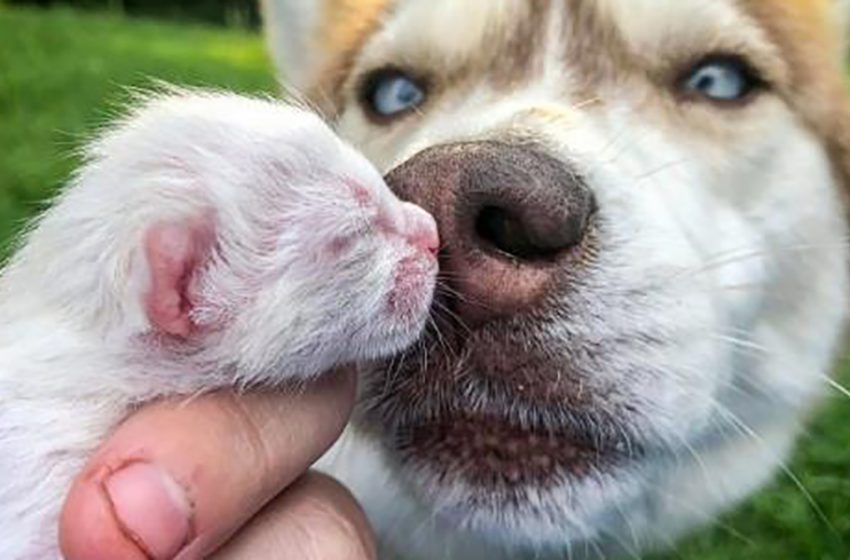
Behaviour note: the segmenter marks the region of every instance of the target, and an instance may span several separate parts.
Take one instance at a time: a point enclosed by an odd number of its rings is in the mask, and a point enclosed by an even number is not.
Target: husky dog
[[[843,85],[840,14],[847,8],[832,0],[266,0],[264,8],[270,40],[282,77],[323,109],[339,133],[378,166],[398,194],[434,213],[441,230],[443,287],[434,308],[437,325],[409,352],[363,372],[361,407],[347,437],[325,466],[353,489],[372,517],[388,556],[417,560],[513,559],[525,552],[554,557],[632,553],[662,544],[734,505],[769,480],[791,449],[806,417],[825,390],[848,309],[847,225],[843,195],[850,183],[850,112]]]

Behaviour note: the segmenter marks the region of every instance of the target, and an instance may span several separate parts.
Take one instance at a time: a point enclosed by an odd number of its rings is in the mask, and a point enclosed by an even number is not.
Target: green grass
[[[665,560],[683,559],[692,560],[735,560],[739,559],[768,560],[847,560],[850,556],[850,400],[835,393],[810,427],[789,469],[799,481],[799,485],[788,475],[779,475],[775,483],[736,512],[719,521],[716,528],[699,534],[681,545],[676,553],[665,556]],[[846,385],[850,377],[845,363],[839,376]],[[805,488],[822,513],[813,508],[801,487]]]
[[[7,7],[0,3],[0,240],[7,240],[36,209],[46,193],[60,184],[77,163],[73,154],[93,127],[105,121],[128,98],[126,86],[151,86],[153,78],[193,85],[215,85],[243,91],[274,91],[275,85],[261,38],[245,32],[135,20],[131,21],[112,16],[84,14],[63,10],[46,12]]]
[[[125,87],[149,84],[152,77],[185,84],[222,86],[242,91],[275,91],[274,80],[259,37],[242,32],[124,20],[115,17],[62,11],[40,12],[3,7],[0,0],[0,244],[11,236],[77,164],[72,154],[93,127],[115,112],[116,103],[126,98]],[[817,418],[790,468],[823,511],[828,524],[819,518],[798,486],[786,476],[779,476],[773,486],[713,528],[683,543],[676,553],[664,556],[664,560],[847,560],[850,556],[850,400],[835,395]],[[841,379],[850,382],[850,374],[844,372]]]

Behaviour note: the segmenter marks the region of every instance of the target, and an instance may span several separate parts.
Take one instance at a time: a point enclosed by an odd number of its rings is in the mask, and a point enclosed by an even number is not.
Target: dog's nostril
[[[484,206],[480,211],[476,219],[475,227],[478,235],[483,241],[504,254],[526,261],[552,259],[560,252],[561,248],[553,246],[545,240],[536,238],[533,231],[526,226],[521,217],[513,214],[505,209],[494,206]]]
[[[565,269],[579,263],[578,259],[596,208],[593,193],[575,168],[535,144],[493,141],[479,141],[436,146],[421,152],[391,171],[385,179],[401,198],[420,205],[431,213],[438,223],[444,250],[439,256],[441,272],[455,312],[466,326],[472,327],[525,311],[544,298],[555,282],[563,281]]]

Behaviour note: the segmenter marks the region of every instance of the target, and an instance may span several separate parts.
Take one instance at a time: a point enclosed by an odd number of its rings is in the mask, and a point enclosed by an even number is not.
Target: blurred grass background
[[[61,185],[78,162],[73,153],[97,125],[105,121],[127,98],[127,86],[150,86],[151,77],[182,84],[220,86],[243,92],[273,92],[277,87],[259,34],[240,28],[210,27],[194,24],[128,19],[117,13],[80,12],[61,7],[43,10],[13,6],[0,0],[0,246],[5,246],[53,190]],[[781,474],[770,488],[711,528],[682,543],[676,551],[660,557],[664,560],[850,560],[850,400],[835,391],[811,427],[789,468],[823,513],[821,517],[795,481]],[[843,366],[840,380],[850,383],[850,368]]]
[[[68,6],[83,10],[96,10],[130,16],[142,16],[179,21],[199,21],[212,24],[253,28],[258,28],[260,23],[259,2],[255,0],[0,0],[10,5],[37,6],[44,8]]]
[[[73,153],[93,127],[117,111],[128,96],[127,87],[150,87],[153,78],[189,85],[213,85],[247,92],[274,91],[276,84],[268,64],[263,44],[258,34],[242,29],[232,29],[124,18],[118,15],[79,12],[64,8],[41,10],[0,4],[0,234],[1,246],[38,207],[38,203],[67,176],[77,163]]]

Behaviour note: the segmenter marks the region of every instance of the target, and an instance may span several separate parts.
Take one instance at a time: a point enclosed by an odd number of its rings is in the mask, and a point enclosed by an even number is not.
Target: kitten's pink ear
[[[144,305],[150,323],[160,332],[168,335],[185,338],[190,336],[196,328],[191,317],[194,302],[193,281],[208,258],[214,241],[214,227],[209,219],[183,222],[154,225],[147,233],[144,240],[144,246],[150,277],[150,288],[144,299]]]

